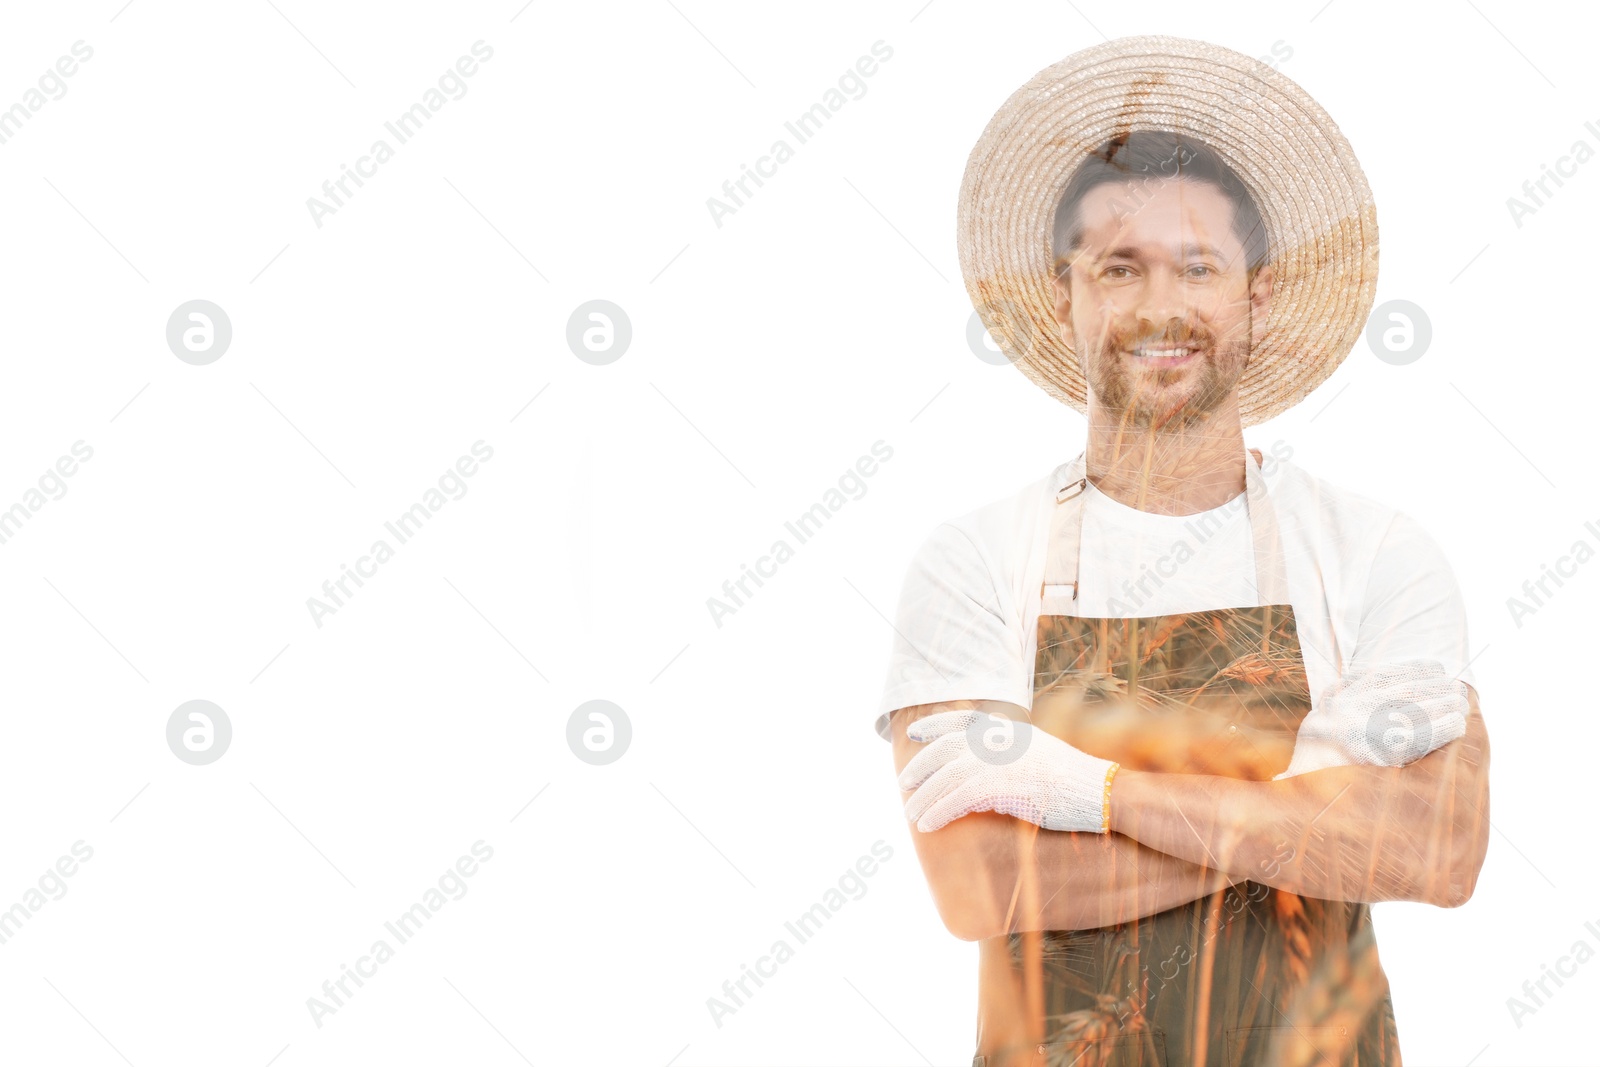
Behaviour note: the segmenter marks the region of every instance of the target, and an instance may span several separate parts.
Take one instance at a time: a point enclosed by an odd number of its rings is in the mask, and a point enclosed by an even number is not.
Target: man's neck
[[[1245,456],[1241,424],[1235,402],[1221,405],[1208,418],[1180,427],[1153,428],[1122,424],[1120,416],[1101,409],[1090,396],[1086,458],[1088,479],[1100,492],[1128,506],[1156,514],[1187,515],[1218,507],[1237,496],[1245,487]]]

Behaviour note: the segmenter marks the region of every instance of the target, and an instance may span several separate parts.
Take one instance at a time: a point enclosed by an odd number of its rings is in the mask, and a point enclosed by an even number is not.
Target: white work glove
[[[1011,720],[975,710],[941,712],[912,722],[906,727],[909,739],[930,744],[910,760],[898,779],[901,789],[916,789],[905,805],[906,814],[922,832],[931,832],[964,815],[984,810],[1018,817],[1048,830],[1102,832],[1114,762],[1093,757],[1027,722]]]
[[[1409,660],[1358,668],[1327,687],[1316,709],[1303,724],[1290,767],[1274,779],[1333,766],[1356,764],[1401,767],[1464,735],[1469,706],[1465,684],[1449,678],[1436,660]]]

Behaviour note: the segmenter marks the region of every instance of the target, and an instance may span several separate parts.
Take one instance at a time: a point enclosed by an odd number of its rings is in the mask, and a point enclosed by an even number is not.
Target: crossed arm
[[[944,923],[958,938],[977,940],[1007,932],[1046,929],[1089,929],[1124,922],[1182,904],[1246,879],[1320,899],[1356,901],[1411,900],[1454,908],[1470,897],[1487,848],[1489,746],[1475,691],[1470,690],[1466,734],[1405,767],[1343,766],[1267,782],[1122,769],[1113,781],[1111,834],[1044,831],[1021,820],[988,812],[971,813],[930,834],[913,831],[914,844]],[[897,772],[923,747],[905,737],[905,726],[914,719],[946,710],[987,708],[1020,717],[1021,709],[995,702],[967,700],[899,709],[891,719]]]

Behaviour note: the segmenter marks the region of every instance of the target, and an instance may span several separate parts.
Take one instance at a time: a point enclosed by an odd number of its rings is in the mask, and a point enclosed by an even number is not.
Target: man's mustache
[[[1110,330],[1106,337],[1108,347],[1130,350],[1139,347],[1173,347],[1180,346],[1206,348],[1213,347],[1217,338],[1212,331],[1198,324],[1170,326],[1158,333],[1141,333],[1137,331]]]

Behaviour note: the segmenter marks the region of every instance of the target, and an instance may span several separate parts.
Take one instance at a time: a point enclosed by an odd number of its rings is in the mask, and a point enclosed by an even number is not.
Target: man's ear
[[[1068,272],[1063,271],[1052,278],[1053,315],[1062,331],[1062,339],[1070,342],[1069,334],[1071,319],[1071,305],[1069,277]]]
[[[1268,315],[1275,285],[1274,275],[1270,266],[1264,264],[1256,273],[1250,284],[1249,296],[1251,307],[1251,349],[1257,348],[1264,339]]]

